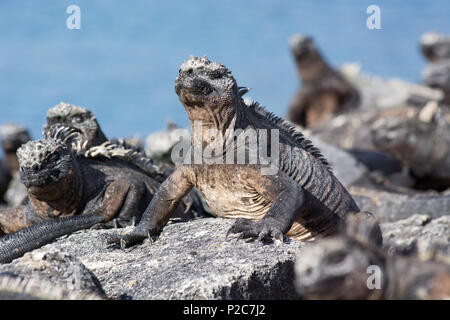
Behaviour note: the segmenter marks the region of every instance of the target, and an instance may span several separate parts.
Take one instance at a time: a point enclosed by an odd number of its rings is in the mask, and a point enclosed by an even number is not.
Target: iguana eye
[[[223,75],[223,73],[221,71],[217,70],[213,70],[208,73],[208,76],[213,79],[218,79],[222,77]]]
[[[74,116],[71,121],[73,122],[71,123],[79,123],[83,122],[83,118],[80,116]]]

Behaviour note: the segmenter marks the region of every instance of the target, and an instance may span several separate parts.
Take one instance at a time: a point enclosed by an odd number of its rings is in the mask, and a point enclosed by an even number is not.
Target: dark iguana
[[[302,86],[291,103],[288,115],[289,120],[304,127],[311,127],[325,120],[329,119],[337,113],[352,110],[358,107],[360,102],[360,97],[359,93],[340,73],[329,66],[322,56],[311,38],[303,35],[294,35],[290,41],[291,48],[302,80]]]
[[[284,234],[296,240],[310,240],[319,235],[332,234],[348,214],[359,212],[357,205],[347,191],[333,174],[327,162],[318,150],[300,133],[280,119],[255,103],[247,106],[241,96],[247,90],[239,88],[231,73],[224,65],[201,58],[192,57],[181,65],[175,84],[175,90],[186,110],[191,123],[191,149],[194,159],[194,165],[189,153],[177,167],[173,174],[163,183],[150,204],[140,222],[131,233],[121,236],[111,235],[107,241],[125,246],[141,241],[149,235],[157,234],[166,223],[182,197],[195,187],[200,191],[206,201],[219,217],[230,218],[239,218],[228,232],[239,233],[241,238],[282,239]],[[247,155],[241,165],[238,158],[256,147],[270,151],[272,162],[264,162],[262,152],[259,163],[253,164]],[[267,139],[261,136],[247,146],[245,139],[252,129],[267,132]],[[199,164],[195,164],[195,157],[200,156],[198,148],[205,153]],[[210,156],[206,155],[207,150],[216,150]],[[267,141],[267,149],[263,145]],[[270,170],[266,164],[271,164]]]
[[[297,291],[302,299],[359,299],[395,299],[450,299],[450,265],[442,258],[430,261],[428,257],[404,256],[392,256],[385,251],[368,240],[369,233],[373,231],[368,219],[364,223],[349,221],[347,228],[339,236],[323,239],[315,243],[308,244],[303,248],[295,266]],[[437,247],[429,247],[430,255],[436,256]],[[449,255],[442,248],[440,254]]]
[[[30,140],[30,135],[27,129],[21,125],[13,123],[5,123],[0,128],[1,142],[4,155],[4,159],[0,163],[0,186],[0,202],[4,201],[8,204],[13,206],[19,204],[23,201],[23,189],[18,180],[19,165],[16,153],[17,149],[23,144]],[[12,189],[11,191],[7,193],[7,189]],[[12,191],[15,194],[11,194]]]
[[[439,107],[435,102],[431,102],[421,109],[411,108],[401,108],[397,114],[392,114],[388,117],[381,117],[371,125],[371,136],[373,144],[381,150],[388,152],[403,162],[405,166],[409,168],[416,181],[416,188],[431,188],[442,190],[450,186],[450,112],[445,108]]]
[[[19,237],[20,241],[16,241],[16,234],[4,237],[0,243],[0,261],[8,260],[1,255],[9,253],[3,247],[21,248],[26,245],[36,245],[43,236],[52,238],[52,232],[65,234],[75,231],[70,228],[86,228],[86,223],[91,226],[96,223],[114,220],[115,224],[122,225],[138,221],[161,183],[146,175],[143,171],[127,162],[119,159],[97,159],[87,158],[74,152],[81,147],[68,147],[72,143],[77,143],[74,137],[78,135],[67,128],[56,130],[53,136],[48,138],[29,142],[17,150],[20,165],[21,179],[28,191],[29,205],[11,208],[0,211],[0,228],[4,233],[8,234],[21,230]],[[79,218],[72,223],[70,219],[62,221],[51,221],[58,218],[87,215],[95,218]],[[174,209],[178,217],[186,217],[184,202]],[[43,227],[46,231],[43,235],[39,228],[20,230],[44,222]],[[32,241],[35,236],[39,238]]]
[[[434,63],[443,60],[450,59],[450,37],[442,35],[436,32],[427,32],[422,35],[420,42],[420,47],[423,54],[428,61]]]

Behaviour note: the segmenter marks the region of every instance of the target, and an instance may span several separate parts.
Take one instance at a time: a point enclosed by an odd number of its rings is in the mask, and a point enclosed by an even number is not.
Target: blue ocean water
[[[396,0],[351,0],[329,1],[273,0],[231,0],[225,1],[203,0],[188,1],[50,0],[0,0],[0,122],[14,121],[22,123],[30,128],[34,138],[40,137],[47,109],[63,100],[94,110],[107,136],[131,136],[138,133],[142,138],[152,131],[163,129],[168,118],[185,127],[188,123],[187,117],[174,91],[174,80],[177,75],[180,63],[191,55],[205,55],[228,66],[232,71],[239,84],[251,87],[250,96],[281,116],[286,113],[288,104],[300,83],[288,46],[289,36],[298,32],[313,36],[329,61],[335,66],[347,62],[360,61],[363,71],[384,77],[398,77],[418,82],[425,63],[418,49],[418,41],[423,32],[433,30],[450,34],[450,1]],[[81,8],[81,30],[69,30],[66,26],[66,8],[73,3]],[[368,30],[366,26],[367,6],[377,4],[381,10],[381,30]]]

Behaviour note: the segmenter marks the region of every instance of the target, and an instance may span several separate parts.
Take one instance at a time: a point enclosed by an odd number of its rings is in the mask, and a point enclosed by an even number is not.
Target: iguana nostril
[[[193,70],[194,69],[190,68],[185,72],[188,74],[193,74]]]

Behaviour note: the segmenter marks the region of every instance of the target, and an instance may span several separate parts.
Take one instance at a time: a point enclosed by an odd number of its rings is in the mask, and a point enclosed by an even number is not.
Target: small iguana
[[[29,205],[5,209],[0,211],[0,228],[6,235],[21,230],[20,241],[16,241],[15,234],[5,237],[0,242],[0,251],[7,255],[9,251],[2,250],[7,245],[14,244],[12,248],[20,248],[25,245],[22,240],[32,246],[41,241],[41,237],[54,232],[60,232],[64,235],[80,228],[80,220],[84,228],[91,226],[100,222],[107,222],[113,220],[116,225],[126,225],[140,220],[141,216],[161,184],[147,175],[138,168],[125,161],[118,159],[94,159],[85,157],[73,150],[82,150],[82,146],[68,147],[79,142],[75,139],[78,134],[66,128],[60,128],[47,138],[28,142],[17,150],[20,165],[21,179],[27,190],[29,198]],[[59,220],[52,220],[72,216],[95,216],[91,219],[79,217],[72,225],[70,219],[63,222],[64,227],[59,227]],[[20,230],[43,222],[46,232],[42,234],[39,228],[32,232],[39,238],[31,241],[34,236],[28,229]],[[185,217],[190,215],[185,213],[186,205],[182,202],[174,208],[177,217]],[[0,261],[9,260],[0,255]],[[84,224],[87,220],[88,226]]]
[[[122,247],[136,243],[151,235],[157,234],[166,223],[182,197],[195,187],[199,190],[208,204],[222,218],[238,218],[228,233],[239,233],[241,238],[282,239],[284,235],[301,241],[314,239],[315,236],[332,234],[347,215],[359,212],[358,207],[348,192],[333,174],[328,163],[317,148],[298,131],[256,103],[247,105],[241,95],[248,90],[239,88],[230,71],[223,65],[204,58],[191,57],[188,61],[182,64],[175,82],[175,90],[185,108],[191,123],[191,150],[195,159],[197,150],[216,150],[211,157],[205,156],[200,164],[189,163],[193,158],[187,155],[162,185],[151,202],[139,224],[129,233],[122,236],[110,235],[107,243],[120,243]],[[271,138],[257,140],[258,147],[263,148],[267,141],[267,150],[271,150],[273,172],[261,173],[266,164],[250,162],[249,157],[240,165],[236,159],[242,147],[247,154],[253,146],[240,145],[238,140],[245,141],[245,129],[257,129],[270,131]],[[219,160],[211,165],[211,159]],[[227,164],[230,157],[233,164]],[[198,139],[200,134],[206,139]]]
[[[311,127],[332,117],[337,113],[355,109],[359,106],[360,100],[360,95],[357,89],[352,86],[340,73],[329,66],[322,56],[311,38],[303,35],[295,35],[290,39],[290,44],[302,82],[302,86],[291,103],[288,115],[289,120],[304,127]]]
[[[433,63],[439,61],[443,60],[450,59],[450,37],[442,35],[438,33],[434,32],[427,32],[422,35],[420,42],[420,47],[423,54],[428,61]]]
[[[295,265],[297,291],[302,299],[330,299],[357,300],[366,299],[370,300],[379,299],[450,299],[450,265],[444,262],[443,257],[435,261],[414,256],[396,256],[390,255],[384,250],[374,245],[368,238],[369,234],[374,231],[370,224],[370,219],[362,223],[349,218],[347,222],[347,229],[337,236],[321,240],[315,243],[308,244],[302,249],[301,254]],[[429,248],[431,256],[436,256],[435,248]],[[441,254],[446,255],[448,260],[448,252],[441,250]]]

